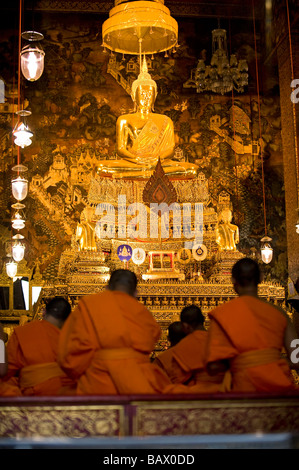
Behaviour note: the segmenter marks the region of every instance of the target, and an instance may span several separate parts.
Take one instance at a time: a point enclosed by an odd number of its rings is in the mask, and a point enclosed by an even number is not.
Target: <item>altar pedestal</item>
[[[175,252],[173,251],[162,250],[160,251],[151,251],[148,253],[149,259],[149,267],[148,271],[141,276],[145,280],[170,279],[176,279],[183,280],[185,279],[185,275],[175,268],[174,262]]]

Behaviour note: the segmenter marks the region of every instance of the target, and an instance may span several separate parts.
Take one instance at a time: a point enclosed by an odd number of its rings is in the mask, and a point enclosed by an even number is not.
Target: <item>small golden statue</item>
[[[157,94],[157,85],[148,72],[145,57],[137,80],[133,81],[131,96],[135,104],[135,112],[130,114],[126,114],[119,117],[116,124],[116,138],[117,154],[122,158],[119,160],[111,160],[101,161],[97,171],[98,174],[110,174],[115,177],[127,177],[148,178],[151,174],[160,159],[164,170],[168,175],[196,175],[197,165],[185,162],[178,162],[171,159],[174,153],[175,146],[174,129],[172,120],[166,115],[158,114],[153,112],[154,104]]]
[[[86,206],[81,214],[80,221],[77,226],[76,235],[76,240],[79,245],[79,251],[97,251],[96,240],[95,227],[96,223],[92,219],[94,211],[92,207]]]
[[[232,211],[228,208],[224,208],[220,213],[219,218],[219,222],[216,228],[216,241],[221,251],[235,251],[237,250],[236,246],[239,242],[239,228],[235,225],[231,223],[232,217]]]

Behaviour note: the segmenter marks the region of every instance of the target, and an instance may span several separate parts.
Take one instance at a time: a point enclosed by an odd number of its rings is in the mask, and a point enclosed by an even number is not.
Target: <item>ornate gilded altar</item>
[[[173,213],[169,217],[170,232],[168,238],[161,238],[161,223],[157,226],[160,230],[156,238],[121,237],[125,227],[121,226],[123,222],[120,212],[124,206],[118,206],[120,195],[126,203],[126,212],[133,202],[142,202],[144,189],[149,181],[116,179],[101,177],[95,173],[92,178],[88,197],[89,213],[93,212],[92,224],[98,234],[97,228],[99,220],[103,215],[102,211],[97,211],[100,203],[106,208],[105,233],[109,234],[109,223],[116,223],[114,237],[95,238],[96,251],[88,246],[82,247],[80,239],[73,235],[71,246],[61,255],[57,277],[54,281],[43,286],[39,309],[35,316],[40,314],[44,301],[55,295],[62,295],[68,298],[74,308],[81,296],[99,292],[105,289],[109,274],[113,269],[125,267],[134,271],[139,279],[138,290],[139,300],[149,308],[162,327],[162,336],[157,347],[157,351],[163,349],[167,343],[167,328],[170,323],[178,319],[182,308],[186,305],[193,303],[199,304],[206,318],[206,324],[208,328],[208,312],[218,305],[231,299],[236,295],[231,284],[231,269],[233,264],[244,255],[236,249],[221,249],[217,235],[222,222],[218,215],[226,208],[232,210],[229,194],[221,191],[214,207],[211,201],[206,179],[202,173],[192,180],[169,180],[165,173],[162,179],[153,180],[159,187],[156,192],[169,195],[169,183],[172,187],[172,201],[175,193],[178,204],[188,203],[191,210],[191,220],[194,220],[194,209],[196,202],[203,205],[202,244],[205,250],[201,256],[196,256],[194,250],[184,247],[191,239],[184,238],[182,226],[180,238],[173,236],[174,226]],[[285,288],[275,283],[268,282],[260,285],[260,296],[285,308]],[[132,260],[122,262],[117,255],[118,249],[121,245],[129,246],[132,250],[139,248],[146,252],[145,262],[136,265]],[[126,228],[130,230],[130,218]]]
[[[221,245],[218,235],[223,221],[221,215],[225,208],[231,212],[232,208],[229,193],[221,191],[215,204],[211,201],[207,181],[201,172],[193,180],[169,179],[159,165],[156,178],[152,178],[152,188],[148,184],[149,180],[115,179],[99,176],[95,171],[92,178],[87,202],[70,245],[61,255],[57,277],[51,282],[44,282],[38,269],[27,273],[33,285],[40,286],[41,292],[37,302],[26,311],[14,309],[11,299],[9,309],[1,312],[1,318],[8,335],[19,321],[21,315],[26,314],[28,319],[40,317],[46,301],[54,295],[64,295],[74,308],[81,296],[99,292],[105,289],[110,273],[113,269],[125,267],[134,271],[139,279],[138,292],[139,298],[152,312],[162,329],[162,336],[157,347],[157,351],[163,349],[167,343],[167,328],[170,323],[178,319],[182,308],[186,305],[193,303],[199,304],[206,318],[206,324],[208,328],[208,312],[218,305],[231,299],[236,295],[231,284],[230,274],[232,265],[243,256],[233,245],[230,250]],[[184,236],[183,219],[180,227],[175,224],[174,213],[169,212],[169,237],[163,238],[161,218],[159,218],[157,238],[138,237],[138,230],[130,232],[132,219],[128,217],[132,204],[142,203],[150,192],[154,200],[176,202],[181,208],[185,203],[190,210],[191,229],[194,230],[195,204],[202,204],[202,256],[196,255],[193,249],[188,247],[193,240]],[[275,283],[268,282],[260,285],[260,296],[285,308],[285,288]],[[135,264],[132,259],[126,262],[120,260],[117,254],[119,247],[124,244],[133,250],[138,248],[144,250],[146,254],[145,261],[141,264]],[[104,212],[98,210],[100,203],[107,210],[104,221],[106,238],[99,238],[99,222]],[[13,283],[3,270],[1,277],[1,284],[11,288],[9,296],[12,300]],[[109,225],[115,224],[114,236],[109,237]],[[125,208],[127,217],[125,224],[121,211]],[[148,226],[150,224],[150,212],[147,207]],[[134,235],[134,237],[123,237],[122,233]],[[125,205],[119,205],[120,196]],[[26,272],[26,262],[22,263]],[[82,237],[83,227],[86,235]]]

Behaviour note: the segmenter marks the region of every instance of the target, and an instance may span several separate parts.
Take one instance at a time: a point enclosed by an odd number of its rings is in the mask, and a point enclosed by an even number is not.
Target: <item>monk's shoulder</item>
[[[258,300],[261,306],[263,306],[272,311],[282,315],[286,320],[289,320],[289,317],[286,311],[281,307],[270,302],[265,299],[259,297],[257,300]]]
[[[200,343],[208,338],[208,332],[205,330],[197,330],[187,335],[178,342],[172,349],[173,349],[175,353],[177,352],[184,351],[187,349],[185,348],[190,348],[190,346],[195,347]]]
[[[228,314],[230,312],[234,311],[236,307],[238,307],[241,302],[240,297],[236,297],[236,298],[230,300],[218,306],[209,312],[208,311],[208,316],[211,318],[215,318],[224,314]]]
[[[93,304],[97,304],[101,302],[103,300],[109,297],[109,292],[108,290],[104,290],[104,291],[97,293],[86,295],[81,297],[78,303],[78,307],[79,306],[82,304],[87,304],[85,305]]]
[[[23,325],[15,327],[14,332],[14,333],[19,340],[25,337],[30,336],[38,335],[39,332],[44,329],[44,324],[47,323],[46,320],[35,320],[27,322]]]

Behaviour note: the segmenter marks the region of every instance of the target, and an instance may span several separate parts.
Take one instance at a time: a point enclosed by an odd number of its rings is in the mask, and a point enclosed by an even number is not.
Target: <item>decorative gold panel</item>
[[[150,403],[138,404],[135,417],[133,421],[133,434],[137,436],[180,435],[209,434],[238,434],[247,433],[284,431],[295,432],[299,430],[299,413],[298,404],[293,401],[288,402],[266,400],[250,401],[203,401],[196,402]]]
[[[124,407],[120,405],[100,405],[96,406],[92,405],[84,406],[24,406],[6,406],[0,407],[0,437],[19,437],[19,438],[40,436],[41,437],[96,437],[100,436],[113,437],[120,437],[126,434]]]

